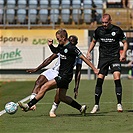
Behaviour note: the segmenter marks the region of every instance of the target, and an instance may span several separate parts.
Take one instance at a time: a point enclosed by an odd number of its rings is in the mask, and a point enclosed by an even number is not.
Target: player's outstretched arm
[[[94,73],[98,75],[99,71],[100,70],[96,69],[94,65],[82,54],[80,57],[89,67],[91,67],[94,72]]]
[[[40,64],[37,68],[33,69],[30,69],[25,72],[33,73],[38,71],[39,70],[40,70],[50,64],[54,59],[58,57],[57,54],[52,54],[52,55],[45,59],[42,64]]]
[[[96,43],[96,42],[93,38],[92,42],[91,42],[87,52],[87,56],[86,54],[87,59],[91,60],[92,56],[91,58],[91,52],[93,49]]]

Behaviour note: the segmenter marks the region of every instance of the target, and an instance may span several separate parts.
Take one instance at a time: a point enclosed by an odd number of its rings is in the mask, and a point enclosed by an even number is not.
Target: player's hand
[[[30,70],[26,70],[26,72],[31,73],[37,72],[36,71],[36,69],[28,69]]]
[[[120,56],[120,61],[123,62],[126,60],[126,56],[123,52]]]
[[[86,58],[90,60],[92,60],[91,53],[89,52],[87,52]]]
[[[48,45],[52,45],[53,43],[53,39],[48,39]]]
[[[99,69],[95,69],[93,70],[96,75],[98,75],[99,71]]]
[[[120,61],[123,62],[127,59],[123,57],[120,57]]]
[[[76,88],[74,88],[74,98],[76,99],[78,95],[78,89]]]

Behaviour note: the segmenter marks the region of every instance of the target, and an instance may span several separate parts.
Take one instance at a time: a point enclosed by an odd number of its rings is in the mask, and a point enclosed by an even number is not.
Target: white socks
[[[33,98],[34,99],[37,94],[36,93],[32,93],[30,97],[30,102]]]
[[[50,111],[51,112],[55,112],[57,110],[58,106],[59,105],[54,102]]]

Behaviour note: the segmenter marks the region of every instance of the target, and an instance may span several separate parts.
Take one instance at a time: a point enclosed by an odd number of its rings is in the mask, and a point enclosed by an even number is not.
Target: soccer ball
[[[18,107],[16,103],[12,102],[8,102],[5,106],[5,109],[6,113],[11,114],[17,113],[16,112],[18,109]]]

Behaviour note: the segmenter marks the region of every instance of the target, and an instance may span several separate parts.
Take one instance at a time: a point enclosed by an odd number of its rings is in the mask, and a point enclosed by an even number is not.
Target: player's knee
[[[41,84],[40,80],[36,80],[35,85],[35,86],[40,87],[41,85]]]

